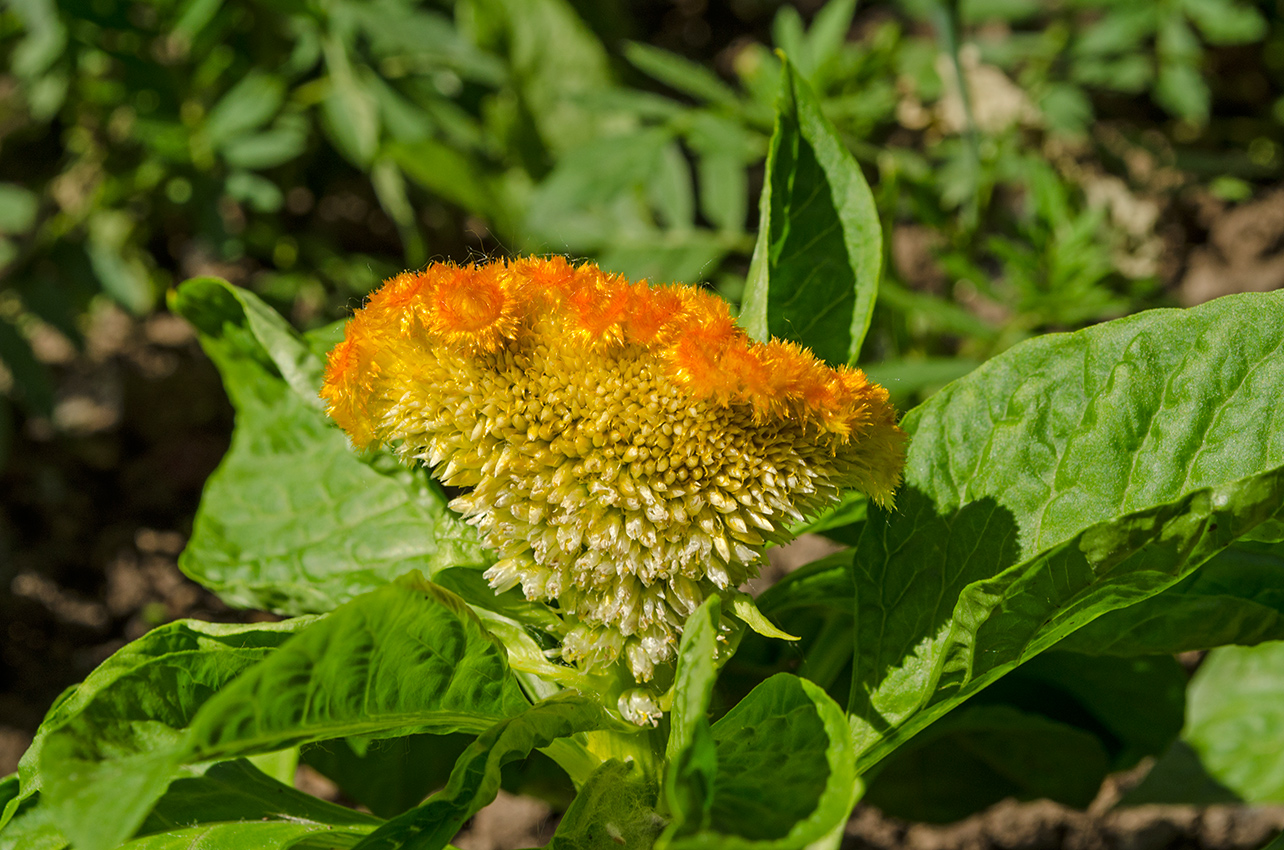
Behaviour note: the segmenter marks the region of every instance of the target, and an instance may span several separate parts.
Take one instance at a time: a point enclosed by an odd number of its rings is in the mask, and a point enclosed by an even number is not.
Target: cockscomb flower
[[[656,665],[672,660],[684,619],[710,594],[728,592],[755,574],[765,544],[789,539],[788,527],[834,502],[842,490],[855,488],[886,505],[899,481],[904,441],[886,391],[852,368],[830,368],[792,342],[754,343],[734,322],[724,301],[697,288],[639,284],[557,258],[498,261],[473,267],[435,264],[422,273],[406,272],[387,281],[348,324],[344,341],[330,353],[322,394],[332,416],[359,447],[390,444],[406,462],[425,462],[443,483],[467,490],[450,504],[473,524],[500,558],[485,574],[497,592],[520,584],[528,599],[555,602],[567,625],[560,652],[565,660],[594,671],[623,658],[636,681],[650,681]]]

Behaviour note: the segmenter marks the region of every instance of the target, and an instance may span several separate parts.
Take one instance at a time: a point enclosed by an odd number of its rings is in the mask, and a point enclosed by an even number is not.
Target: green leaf
[[[10,183],[0,183],[0,234],[15,235],[25,233],[34,225],[40,199],[35,193],[19,185]]]
[[[612,759],[605,763],[591,775],[563,816],[548,846],[549,850],[606,850],[623,846],[626,850],[650,850],[664,820],[655,813],[656,790],[655,784],[643,777],[635,764]]]
[[[1178,60],[1161,62],[1155,82],[1154,96],[1157,103],[1175,116],[1199,123],[1207,122],[1211,103],[1211,96],[1208,86],[1198,68],[1192,64]]]
[[[1160,756],[1177,738],[1184,722],[1187,675],[1179,663],[1170,655],[1125,658],[1095,657],[1053,650],[1032,659],[978,696],[973,702],[1005,702],[1030,713],[1036,711],[1052,719],[1076,726],[1099,737],[1110,759],[1110,770],[1130,769],[1146,756]]]
[[[452,146],[435,139],[428,138],[412,142],[398,142],[388,146],[388,153],[409,178],[440,197],[469,211],[483,216],[502,229],[511,226],[506,211],[497,197],[491,178],[479,167],[479,163]]]
[[[263,132],[239,136],[223,144],[222,153],[228,164],[236,168],[257,170],[275,167],[294,160],[305,151],[308,143],[307,125],[290,123],[274,127]]]
[[[4,825],[0,827],[0,850],[64,850],[68,845],[67,839],[58,828],[52,811],[47,806],[29,805]]]
[[[709,69],[668,51],[639,42],[626,42],[624,46],[624,56],[627,61],[644,73],[680,92],[691,96],[699,100],[726,107],[736,107],[739,101],[738,93]]]
[[[579,696],[566,695],[547,700],[514,717],[497,724],[482,735],[460,755],[446,787],[420,806],[385,824],[359,845],[359,850],[398,850],[403,847],[418,850],[438,850],[446,846],[466,820],[494,799],[500,786],[501,768],[506,764],[526,757],[534,749],[546,747],[557,739],[608,725],[607,717],[597,703]]]
[[[1215,779],[1249,802],[1284,802],[1284,684],[1284,642],[1271,642],[1252,647],[1224,647],[1211,651],[1194,676],[1189,687],[1187,725],[1182,736],[1197,752],[1204,766]]]
[[[856,0],[836,0],[828,3],[817,12],[807,35],[807,50],[812,66],[808,75],[809,79],[816,78],[829,66],[838,59],[852,25],[856,7]]]
[[[331,140],[342,155],[359,168],[369,167],[377,148],[380,135],[379,115],[375,96],[364,85],[352,67],[346,46],[337,35],[332,34],[323,38],[323,50],[329,75],[330,89],[322,104],[322,115]]]
[[[590,96],[611,86],[609,60],[605,46],[567,0],[463,0],[455,10],[457,19],[468,22],[474,44],[507,58],[508,70],[527,120],[533,122],[539,136],[535,142],[561,160],[566,152],[604,134],[614,117],[598,114],[589,105]]]
[[[1083,136],[1092,123],[1094,112],[1091,100],[1081,88],[1070,83],[1054,83],[1046,87],[1037,104],[1049,128],[1056,133],[1079,137]]]
[[[760,201],[760,227],[742,303],[741,323],[755,338],[778,337],[798,341],[832,365],[854,363],[869,325],[877,293],[882,261],[882,231],[873,197],[858,164],[848,152],[805,80],[786,62],[776,125],[768,153],[765,182]]]
[[[1284,639],[1284,547],[1240,542],[1217,555],[1192,575],[1159,594],[1125,608],[1106,613],[1058,644],[1058,648],[1080,653],[1127,656],[1154,654],[1171,654],[1232,644],[1253,645],[1266,641]]]
[[[258,70],[253,70],[240,79],[211,109],[205,120],[204,127],[213,145],[218,146],[232,139],[257,129],[272,120],[277,114],[285,98],[286,87],[283,80]]]
[[[1081,54],[1112,54],[1136,52],[1142,47],[1142,42],[1156,30],[1161,7],[1148,4],[1118,5],[1082,31],[1074,46],[1075,52]]]
[[[1109,759],[1099,739],[1085,730],[1005,705],[967,706],[932,725],[884,763],[870,781],[864,800],[895,818],[944,823],[961,819],[1009,797],[1024,800],[1045,798],[1078,808],[1086,807],[1096,795],[1109,769]]]
[[[473,738],[464,734],[439,735],[424,734],[370,741],[366,739],[326,741],[305,747],[301,756],[303,761],[337,784],[348,796],[382,818],[393,817],[419,804],[429,792],[444,785],[449,778],[451,767]]]
[[[228,195],[235,200],[245,202],[253,211],[270,213],[278,211],[284,203],[284,196],[277,184],[259,175],[244,171],[235,171],[230,174],[225,182],[224,187]]]
[[[737,592],[732,598],[734,615],[758,634],[769,638],[792,641],[800,639],[783,631],[775,625],[762,614],[752,597],[745,593]]]
[[[756,600],[758,608],[766,615],[775,617],[785,612],[804,607],[819,606],[850,610],[855,590],[852,583],[851,572],[854,549],[846,549],[812,562],[790,573],[762,593]]]
[[[179,765],[268,752],[313,741],[350,736],[387,737],[426,731],[479,731],[529,705],[507,667],[504,649],[489,635],[460,599],[412,575],[354,600],[323,619],[312,623],[247,670],[240,656],[223,651],[161,658],[170,662],[156,671],[166,678],[132,676],[115,700],[93,713],[82,712],[50,733],[39,760],[48,800],[59,812],[59,824],[79,849],[108,850],[130,835],[161,795]]]
[[[85,252],[89,259],[94,275],[105,293],[135,314],[142,315],[153,308],[156,294],[147,268],[132,244],[136,224],[131,216],[123,211],[100,210],[89,217],[89,238],[85,244]]]
[[[133,833],[152,803],[164,790],[176,764],[169,752],[208,697],[267,656],[311,620],[305,618],[278,624],[232,625],[180,621],[157,628],[113,655],[51,708],[20,766],[24,800],[40,789],[68,838],[85,847],[113,847]],[[117,809],[113,800],[135,795],[145,803],[131,810]]]
[[[171,297],[169,307],[189,320],[208,341],[207,347],[214,347],[224,359],[231,353],[225,350],[231,348],[238,354],[266,358],[293,390],[318,410],[323,406],[318,396],[324,367],[304,337],[297,332],[276,312],[250,291],[217,278],[205,277],[186,280]],[[240,386],[230,388],[230,392],[241,390]]]
[[[709,273],[734,246],[720,235],[704,230],[691,230],[684,232],[649,232],[640,237],[622,236],[603,247],[597,255],[599,265],[605,270],[616,272],[634,280],[647,279],[656,282],[677,282],[696,283],[708,277]]]
[[[354,736],[383,737],[421,732],[479,732],[529,705],[508,668],[505,651],[459,598],[413,574],[349,602],[306,630],[212,698],[193,721],[186,740],[187,757],[199,761],[260,753],[320,740]]]
[[[861,788],[854,771],[854,753],[841,709],[817,685],[788,674],[777,674],[761,684],[711,727],[718,759],[711,812],[711,829],[674,840],[670,846],[682,850],[690,848],[794,848],[836,846]]]
[[[672,132],[662,128],[648,128],[637,131],[596,139],[568,153],[536,189],[530,200],[526,215],[526,228],[535,235],[555,244],[568,240],[588,243],[604,241],[612,234],[604,229],[601,207],[620,203],[622,197],[646,187],[663,165],[664,152],[672,140]]]
[[[353,15],[371,42],[372,52],[379,57],[419,54],[432,63],[439,63],[458,72],[464,78],[496,86],[505,83],[502,63],[494,56],[479,51],[454,24],[449,17],[436,11],[408,6],[393,0],[377,0],[377,2],[358,4],[345,9],[345,13]]]
[[[261,822],[234,822],[207,824],[150,835],[122,845],[120,850],[242,850],[249,848],[256,850],[303,850],[308,847],[329,850],[345,850],[358,844],[366,833],[342,829],[338,830],[325,823],[275,821]]]
[[[1181,0],[1181,6],[1211,45],[1229,45],[1253,42],[1263,38],[1267,31],[1267,23],[1258,10],[1249,5],[1228,0]]]
[[[665,831],[666,842],[676,836],[708,828],[718,767],[715,746],[707,716],[717,672],[716,662],[718,630],[722,604],[717,596],[711,596],[688,619],[684,627],[678,653],[670,714],[670,730],[665,752],[666,767],[663,791],[672,819]]]
[[[697,173],[700,203],[700,208],[706,218],[716,227],[723,231],[738,232],[744,229],[748,203],[748,179],[744,165],[736,157],[717,153],[701,155],[697,163]]]
[[[14,380],[18,400],[29,413],[47,416],[52,414],[54,395],[52,379],[47,368],[35,356],[28,341],[9,320],[0,318],[0,363],[8,369]]]
[[[855,560],[857,653],[850,710],[863,766],[872,764],[944,711],[1099,615],[1162,591],[1259,524],[1280,514],[1284,496],[1284,435],[1273,400],[1284,374],[1284,293],[1223,298],[1195,309],[1151,311],[1067,335],[1050,335],[1021,344],[950,385],[904,419],[911,441],[896,513],[871,507]]]
[[[480,571],[471,567],[445,568],[433,576],[433,582],[457,594],[471,605],[491,611],[523,624],[554,633],[560,633],[564,628],[564,623],[547,604],[528,600],[520,589],[516,587],[498,595]]]
[[[230,451],[207,484],[188,546],[180,558],[181,569],[235,606],[264,608],[287,614],[326,611],[413,568],[432,573],[443,567],[487,563],[473,530],[446,509],[444,495],[422,470],[407,470],[385,452],[362,458],[353,452],[345,436],[322,415],[317,394],[323,367],[311,344],[252,294],[222,281],[206,278],[185,282],[171,300],[172,308],[197,326],[203,346],[218,367],[238,415]]]
[[[232,760],[209,765],[199,775],[187,776],[174,780],[143,823],[135,837],[155,836],[188,827],[204,825],[214,828],[221,822],[242,821],[307,823],[312,829],[342,827],[362,833],[372,831],[379,823],[379,819],[350,808],[326,802],[269,777],[245,760]]]
[[[1184,741],[1177,739],[1147,773],[1143,781],[1127,792],[1119,802],[1120,806],[1153,804],[1184,804],[1205,806],[1220,803],[1241,803],[1240,798],[1208,774],[1194,750]]]
[[[694,223],[694,196],[690,168],[679,144],[674,140],[662,149],[658,170],[651,176],[647,194],[665,229],[680,231],[690,230]]]
[[[67,31],[60,18],[57,4],[51,0],[20,0],[8,6],[26,32],[25,37],[12,49],[11,66],[13,73],[22,78],[33,79],[45,73],[64,52],[67,46]],[[41,120],[47,120],[49,113],[36,116]]]

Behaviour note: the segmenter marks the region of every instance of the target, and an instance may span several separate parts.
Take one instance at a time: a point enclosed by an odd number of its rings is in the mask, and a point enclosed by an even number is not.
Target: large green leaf
[[[882,262],[882,231],[872,194],[862,172],[822,110],[816,96],[790,63],[786,63],[775,129],[768,153],[765,182],[760,199],[759,232],[742,302],[741,323],[755,338],[778,337],[799,341],[832,365],[851,363],[858,357],[876,299]]]
[[[957,821],[1008,797],[1024,800],[1043,798],[1083,808],[1095,797],[1109,769],[1109,759],[1099,739],[1088,731],[1005,705],[970,705],[936,723],[881,765],[871,781],[864,799],[892,816],[916,820],[938,822]]]
[[[1284,802],[1284,642],[1275,641],[1252,647],[1224,647],[1211,651],[1193,678],[1189,689],[1187,724],[1182,736],[1194,748],[1207,771],[1222,784],[1249,802]]]
[[[404,847],[419,850],[439,850],[446,846],[466,820],[494,799],[500,787],[501,769],[505,764],[524,758],[537,748],[546,747],[557,739],[611,725],[597,702],[579,696],[567,695],[552,698],[492,727],[466,749],[457,762],[447,786],[420,806],[388,822],[359,845],[360,850],[399,850]]]
[[[818,686],[790,674],[778,674],[762,683],[711,727],[718,760],[709,828],[670,842],[675,850],[702,848],[773,848],[836,847],[861,787],[855,773],[852,745],[841,709]]]
[[[857,632],[851,715],[862,764],[868,766],[964,698],[1103,613],[1160,592],[1261,523],[1280,515],[1284,497],[1284,433],[1276,400],[1284,379],[1284,293],[1227,297],[1191,310],[1152,311],[1067,335],[1048,335],[1017,346],[941,391],[903,420],[912,440],[896,512],[871,508],[854,562]]]
[[[480,731],[528,706],[508,668],[504,651],[461,600],[413,575],[360,597],[304,629],[231,683],[215,688],[202,679],[189,683],[226,654],[215,652],[173,668],[174,681],[147,682],[120,695],[117,715],[78,715],[80,722],[55,729],[45,741],[40,763],[49,802],[60,811],[59,823],[81,850],[106,850],[130,835],[166,787],[178,766],[273,751],[313,741],[352,736],[385,737],[424,731]]]
[[[51,708],[19,765],[20,795],[9,800],[0,819],[0,828],[45,784],[44,746],[51,735],[85,739],[87,746],[119,751],[148,747],[152,741],[163,741],[185,727],[208,696],[270,653],[310,621],[310,617],[277,624],[231,625],[178,620],[155,629],[113,654],[81,683],[63,694]]]
[[[1063,641],[1058,648],[1081,653],[1126,656],[1204,650],[1229,644],[1254,645],[1264,641],[1284,639],[1284,546],[1241,542],[1220,553],[1192,575],[1159,594],[1131,606],[1106,613]]]
[[[481,732],[499,720],[522,711],[529,705],[508,667],[506,653],[461,599],[413,574],[350,602],[283,645],[281,649],[212,698],[193,721],[186,740],[187,758],[198,761],[267,752],[312,741],[351,736],[383,737],[418,732]]]
[[[407,470],[386,453],[357,457],[343,433],[324,418],[317,395],[323,367],[311,344],[252,294],[217,279],[203,278],[184,283],[172,299],[172,307],[199,328],[202,344],[220,370],[238,416],[229,453],[207,484],[190,541],[179,562],[185,572],[235,606],[265,608],[287,614],[323,612],[414,568],[430,574],[444,567],[487,563],[473,530],[445,508],[446,497],[422,470]]]

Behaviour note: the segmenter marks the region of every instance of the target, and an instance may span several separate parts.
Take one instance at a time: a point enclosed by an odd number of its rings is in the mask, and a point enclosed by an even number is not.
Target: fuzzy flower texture
[[[330,356],[322,393],[331,414],[359,448],[388,443],[407,462],[422,461],[443,483],[467,490],[452,502],[500,557],[485,575],[498,592],[520,584],[528,599],[554,602],[567,623],[562,659],[593,671],[623,658],[636,681],[650,681],[656,665],[673,660],[683,622],[707,596],[731,590],[755,574],[765,544],[789,539],[788,527],[834,502],[842,490],[857,488],[886,505],[899,481],[905,440],[885,391],[851,368],[831,369],[795,343],[752,341],[734,322],[724,301],[697,288],[639,284],[555,257],[497,261],[473,267],[440,264],[389,279],[356,314]]]

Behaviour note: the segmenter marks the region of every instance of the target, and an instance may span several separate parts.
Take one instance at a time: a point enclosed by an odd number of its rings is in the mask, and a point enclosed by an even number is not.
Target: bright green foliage
[[[206,350],[223,372],[228,393],[237,409],[238,423],[231,450],[209,483],[180,567],[233,604],[259,607],[287,614],[325,611],[414,567],[430,574],[446,566],[487,563],[472,530],[445,509],[445,499],[437,485],[420,474],[406,470],[384,453],[361,459],[352,452],[345,436],[324,417],[318,396],[322,362],[311,346],[252,294],[209,278],[184,283],[173,299],[173,307],[196,325]]]
[[[1231,297],[1194,310],[1151,312],[1067,336],[1050,336],[1018,346],[950,386],[905,418],[913,439],[896,513],[872,509],[852,569],[856,586],[857,652],[850,709],[862,763],[870,764],[943,711],[1101,613],[1164,589],[1255,526],[1279,513],[1284,482],[1284,432],[1274,421],[1273,391],[1284,372],[1277,340],[1284,331],[1284,298],[1268,295]]]
[[[505,652],[457,597],[413,576],[354,600],[300,635],[213,698],[191,724],[186,744],[194,761],[274,750],[316,740],[354,736],[382,737],[388,733],[478,731],[525,708],[527,702],[508,669]]]
[[[351,601],[320,621],[290,620],[298,635],[268,654],[252,633],[255,656],[214,646],[201,652],[168,653],[95,692],[94,700],[80,708],[75,694],[55,711],[76,712],[50,730],[39,752],[39,771],[60,827],[78,847],[108,850],[134,832],[181,765],[269,752],[311,741],[352,736],[381,737],[427,731],[481,731],[498,720],[523,711],[528,704],[508,670],[504,651],[457,598],[413,576]]]
[[[110,657],[79,685],[65,692],[49,711],[33,743],[24,756],[19,771],[22,793],[7,802],[0,826],[14,814],[20,804],[42,789],[45,783],[43,751],[50,737],[79,740],[92,747],[112,735],[111,755],[124,754],[167,741],[188,724],[205,698],[267,655],[310,621],[301,617],[283,624],[245,626],[179,621],[155,629]],[[169,695],[168,690],[181,684],[182,692]]]
[[[1284,802],[1284,766],[1279,757],[1284,740],[1284,642],[1275,641],[1252,647],[1222,647],[1211,652],[1195,675],[1190,687],[1187,725],[1183,734],[1211,775],[1245,800],[1257,802]]]
[[[805,80],[786,62],[777,122],[767,159],[765,182],[760,204],[760,231],[743,298],[741,321],[753,336],[764,340],[771,336],[796,340],[833,365],[856,362],[876,298],[882,259],[882,233],[874,200],[858,164],[842,144]]]

